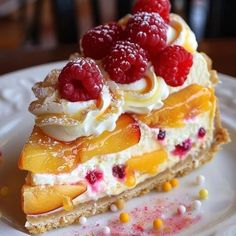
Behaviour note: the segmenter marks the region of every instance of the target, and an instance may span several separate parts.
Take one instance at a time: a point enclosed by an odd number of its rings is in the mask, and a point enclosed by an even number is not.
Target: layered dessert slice
[[[27,217],[26,228],[32,233],[40,233],[76,222],[82,216],[90,216],[104,212],[118,199],[131,199],[162,185],[173,178],[187,173],[209,161],[220,145],[228,141],[228,134],[221,126],[214,86],[218,82],[216,72],[211,69],[211,61],[207,56],[197,51],[197,44],[194,34],[179,15],[170,14],[170,1],[139,1],[135,5],[132,13],[119,21],[99,26],[85,33],[81,41],[81,53],[73,54],[64,68],[51,71],[43,82],[38,83],[32,88],[38,100],[31,103],[29,110],[36,116],[34,129],[20,156],[19,168],[28,171],[25,184],[22,189],[22,207]]]

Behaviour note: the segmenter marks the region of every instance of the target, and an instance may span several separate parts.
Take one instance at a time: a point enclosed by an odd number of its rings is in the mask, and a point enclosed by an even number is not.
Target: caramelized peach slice
[[[57,141],[43,133],[40,128],[35,127],[28,142],[25,145],[22,151],[19,161],[19,168],[30,171],[34,173],[45,173],[56,174],[69,172],[73,169],[79,164],[79,160],[77,157],[76,153],[73,153],[73,149],[77,146],[77,141],[72,143],[68,143],[62,142]]]
[[[184,120],[192,118],[203,112],[210,111],[214,105],[215,99],[214,93],[213,89],[206,88],[199,85],[194,84],[187,87],[178,92],[171,94],[164,102],[164,106],[160,109],[152,112],[146,115],[141,115],[137,116],[139,119],[151,127],[180,127],[184,125]]]
[[[128,148],[138,143],[140,139],[140,129],[138,123],[130,116],[125,114],[118,119],[115,130],[111,132],[105,131],[101,135],[97,136],[83,137],[69,143],[57,141],[43,133],[39,128],[34,128],[33,132],[28,142],[24,147],[19,162],[19,168],[30,171],[34,173],[48,173],[53,174],[66,173],[71,171],[75,168],[82,162],[84,162],[90,159],[94,156],[118,152]]]
[[[85,184],[83,183],[76,183],[78,184],[68,185],[60,185],[50,186],[46,185],[38,186],[32,186],[24,185],[22,189],[22,200],[23,210],[25,214],[29,214],[31,215],[45,213],[56,209],[63,206],[63,204],[69,197],[69,199],[73,199],[78,196],[85,192],[87,188]]]
[[[157,174],[159,165],[163,164],[167,159],[167,154],[165,150],[161,149],[160,149],[145,154],[140,156],[137,156],[133,157],[126,162],[126,180],[125,182],[127,186],[131,187],[135,185],[136,179],[135,181],[134,171],[138,171],[139,173],[146,174],[146,173],[151,174]]]
[[[106,131],[97,137],[93,137],[85,138],[81,145],[78,153],[81,159],[81,162],[84,162],[90,159],[94,156],[107,154],[119,152],[128,148],[138,143],[141,135],[140,130],[138,123],[134,119],[134,118],[128,115],[124,114],[118,119],[115,130],[111,132]]]

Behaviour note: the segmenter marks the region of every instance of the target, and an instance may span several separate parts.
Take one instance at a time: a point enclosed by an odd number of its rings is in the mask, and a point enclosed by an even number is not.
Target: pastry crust
[[[82,215],[88,217],[105,212],[109,210],[110,205],[118,199],[122,199],[127,200],[137,197],[146,193],[154,189],[161,189],[162,184],[166,181],[171,180],[172,178],[185,175],[197,168],[196,167],[195,163],[197,159],[199,163],[198,167],[211,160],[222,144],[229,142],[230,139],[227,130],[223,128],[221,123],[219,111],[217,108],[215,119],[215,125],[214,138],[211,146],[207,149],[201,150],[199,155],[193,158],[191,155],[187,157],[182,161],[178,163],[170,169],[163,172],[154,177],[152,177],[143,182],[139,184],[134,188],[126,191],[116,196],[107,196],[95,201],[88,202],[77,205],[73,210],[69,212],[64,210],[50,213],[52,214],[42,215],[37,217],[27,216],[26,228],[28,229],[30,233],[35,234],[41,233],[57,228],[62,227],[78,222],[80,216]]]

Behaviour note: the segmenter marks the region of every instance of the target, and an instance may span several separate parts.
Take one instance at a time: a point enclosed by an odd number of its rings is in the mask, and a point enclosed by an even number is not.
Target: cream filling
[[[146,73],[144,78],[129,84],[117,84],[119,90],[123,91],[124,95],[124,106],[123,108],[124,112],[133,112],[139,114],[145,114],[155,109],[159,109],[163,106],[163,102],[169,95],[169,90],[167,85],[161,77],[157,77],[154,71],[153,67],[149,67]]]
[[[86,192],[74,199],[74,203],[80,203],[92,200],[96,200],[105,196],[117,195],[128,189],[124,182],[118,180],[112,175],[112,165],[123,164],[132,157],[142,155],[145,153],[160,149],[161,147],[165,149],[168,155],[168,160],[159,166],[159,173],[171,167],[181,160],[178,156],[173,155],[172,151],[175,149],[175,145],[179,144],[183,141],[190,138],[194,145],[188,153],[197,157],[200,147],[205,148],[209,147],[211,144],[213,136],[214,125],[213,118],[210,114],[210,112],[204,112],[193,119],[186,121],[185,127],[179,128],[169,128],[165,129],[166,133],[165,141],[161,142],[157,142],[156,137],[159,131],[158,129],[151,129],[147,126],[140,123],[141,133],[141,138],[139,143],[127,149],[117,153],[93,157],[92,159],[80,165],[70,173],[57,175],[47,174],[31,174],[31,180],[34,185],[42,185],[47,184],[51,185],[60,184],[68,184],[80,181],[84,181],[87,171],[97,169],[101,170],[104,173],[103,180],[99,182],[95,191],[89,184]],[[149,174],[141,174],[135,171],[136,185],[154,175]],[[204,127],[207,131],[206,135],[203,139],[199,139],[197,135],[200,127]]]
[[[167,35],[167,44],[170,45],[179,45],[183,47],[188,51],[191,53],[197,52],[196,51],[198,46],[195,35],[187,24],[183,19],[183,18],[176,14],[171,13],[170,16],[170,25],[168,26]]]

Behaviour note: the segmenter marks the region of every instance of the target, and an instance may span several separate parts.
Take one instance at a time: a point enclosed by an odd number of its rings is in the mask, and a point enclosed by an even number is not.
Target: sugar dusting
[[[129,235],[141,236],[150,235],[159,235],[168,236],[176,234],[188,228],[192,225],[200,221],[201,217],[200,212],[195,212],[191,210],[191,199],[187,197],[183,198],[181,200],[175,199],[154,197],[154,196],[147,201],[142,203],[142,205],[135,207],[128,211],[130,215],[131,219],[129,223],[124,224],[119,221],[119,216],[120,212],[114,214],[107,223],[105,226],[103,222],[96,221],[98,222],[87,226],[83,226],[80,231],[74,232],[74,235],[79,235],[83,232],[84,233],[91,233],[95,236],[100,236],[104,235],[103,228],[106,226],[110,228],[110,235],[114,236]],[[154,229],[152,226],[153,220],[157,218],[161,218],[163,220],[164,224],[161,229]],[[185,205],[186,209],[186,213],[182,215],[177,213],[177,209],[180,204]]]

